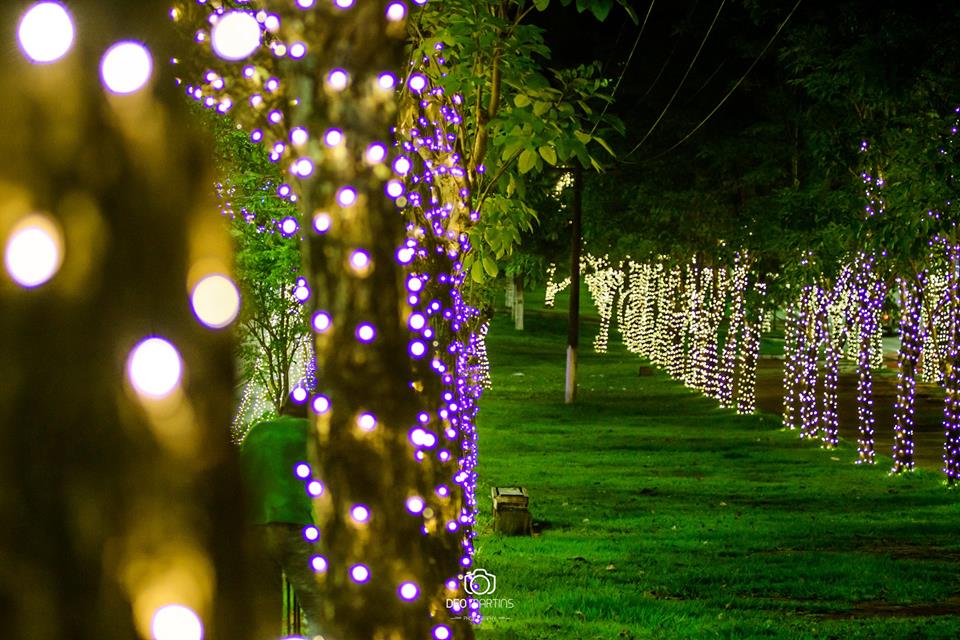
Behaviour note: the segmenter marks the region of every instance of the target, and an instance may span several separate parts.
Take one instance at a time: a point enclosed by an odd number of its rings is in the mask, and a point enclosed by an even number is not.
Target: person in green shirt
[[[313,543],[305,537],[305,532],[314,525],[311,499],[306,486],[314,478],[307,463],[307,445],[310,426],[306,416],[306,406],[296,404],[288,399],[282,408],[280,417],[258,423],[252,427],[241,445],[240,458],[241,467],[253,500],[248,515],[251,525],[259,529],[267,552],[292,586],[306,618],[300,629],[311,637],[321,634],[315,623],[320,619],[320,602],[317,592],[316,579],[310,562],[314,554]]]

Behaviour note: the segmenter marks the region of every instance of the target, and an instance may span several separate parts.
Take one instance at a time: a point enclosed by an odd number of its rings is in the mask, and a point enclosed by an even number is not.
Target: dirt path
[[[942,393],[936,385],[918,384],[915,433],[916,442],[915,451],[918,467],[934,471],[940,470],[942,463],[943,432],[942,427],[943,404]],[[889,371],[874,375],[874,401],[876,432],[875,437],[878,464],[892,466],[893,418],[893,407],[896,397],[895,361],[888,358],[885,363]],[[761,410],[776,414],[782,413],[783,394],[782,361],[775,359],[762,359],[758,368],[757,385],[757,403]],[[840,373],[838,386],[839,402],[839,429],[841,439],[855,445],[857,440],[856,373],[848,371]]]

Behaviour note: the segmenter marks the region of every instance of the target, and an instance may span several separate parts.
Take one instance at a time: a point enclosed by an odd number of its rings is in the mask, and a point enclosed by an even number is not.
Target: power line
[[[659,158],[675,149],[682,144],[698,131],[723,105],[740,85],[749,74],[770,47],[802,2],[802,0],[798,0],[786,17],[781,23],[774,34],[748,68],[745,72],[728,92],[700,123],[676,143],[664,151],[658,154],[651,159]]]
[[[651,0],[648,10],[645,16],[639,32],[632,47],[608,100],[604,106],[593,127],[590,132],[591,137],[593,135],[613,100],[632,59],[644,30],[650,16],[656,0]]]
[[[725,4],[726,0],[722,0],[714,17],[707,31],[687,69],[665,107],[640,141],[633,149],[624,156],[624,160],[638,150],[656,128],[672,104],[690,73],[714,27]]]

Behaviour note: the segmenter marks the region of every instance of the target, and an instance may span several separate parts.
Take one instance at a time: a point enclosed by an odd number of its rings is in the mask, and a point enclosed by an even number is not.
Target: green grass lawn
[[[476,565],[497,575],[496,606],[487,606],[478,635],[481,640],[610,638],[960,638],[960,509],[957,492],[946,490],[938,474],[922,472],[894,479],[882,468],[860,468],[781,429],[777,416],[736,416],[663,376],[638,377],[638,361],[611,336],[611,353],[597,356],[590,347],[596,324],[583,328],[578,403],[564,406],[565,301],[558,298],[557,311],[528,311],[525,332],[515,332],[502,312],[488,336],[494,386],[483,399],[479,421],[481,514]],[[491,532],[489,486],[522,485],[528,489],[537,533],[534,537],[504,537]],[[542,307],[540,300],[529,299],[528,310]]]

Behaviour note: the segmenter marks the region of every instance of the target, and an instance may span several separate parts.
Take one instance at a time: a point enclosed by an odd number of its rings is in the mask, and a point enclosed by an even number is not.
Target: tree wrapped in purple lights
[[[264,143],[289,178],[277,193],[296,201],[303,222],[304,274],[295,289],[310,312],[315,338],[318,387],[308,399],[316,435],[312,479],[323,483],[313,507],[319,533],[304,541],[317,547],[313,564],[325,617],[315,623],[333,637],[473,637],[469,620],[444,606],[447,599],[466,599],[461,577],[470,563],[470,522],[457,493],[472,480],[472,436],[450,422],[450,411],[473,411],[462,398],[473,392],[448,380],[442,393],[417,365],[431,347],[427,319],[418,311],[423,274],[403,269],[425,250],[414,233],[404,241],[396,201],[403,196],[405,170],[399,157],[390,158],[391,132],[398,122],[396,91],[401,82],[416,90],[417,76],[399,78],[409,8],[403,3],[373,1],[224,3],[183,1],[173,12],[174,19],[186,26],[196,44],[191,59],[204,58],[201,80],[184,86],[189,94],[209,108],[226,113],[250,131],[251,140]],[[454,309],[427,300],[428,309],[449,321]],[[447,281],[453,306],[458,281]]]

